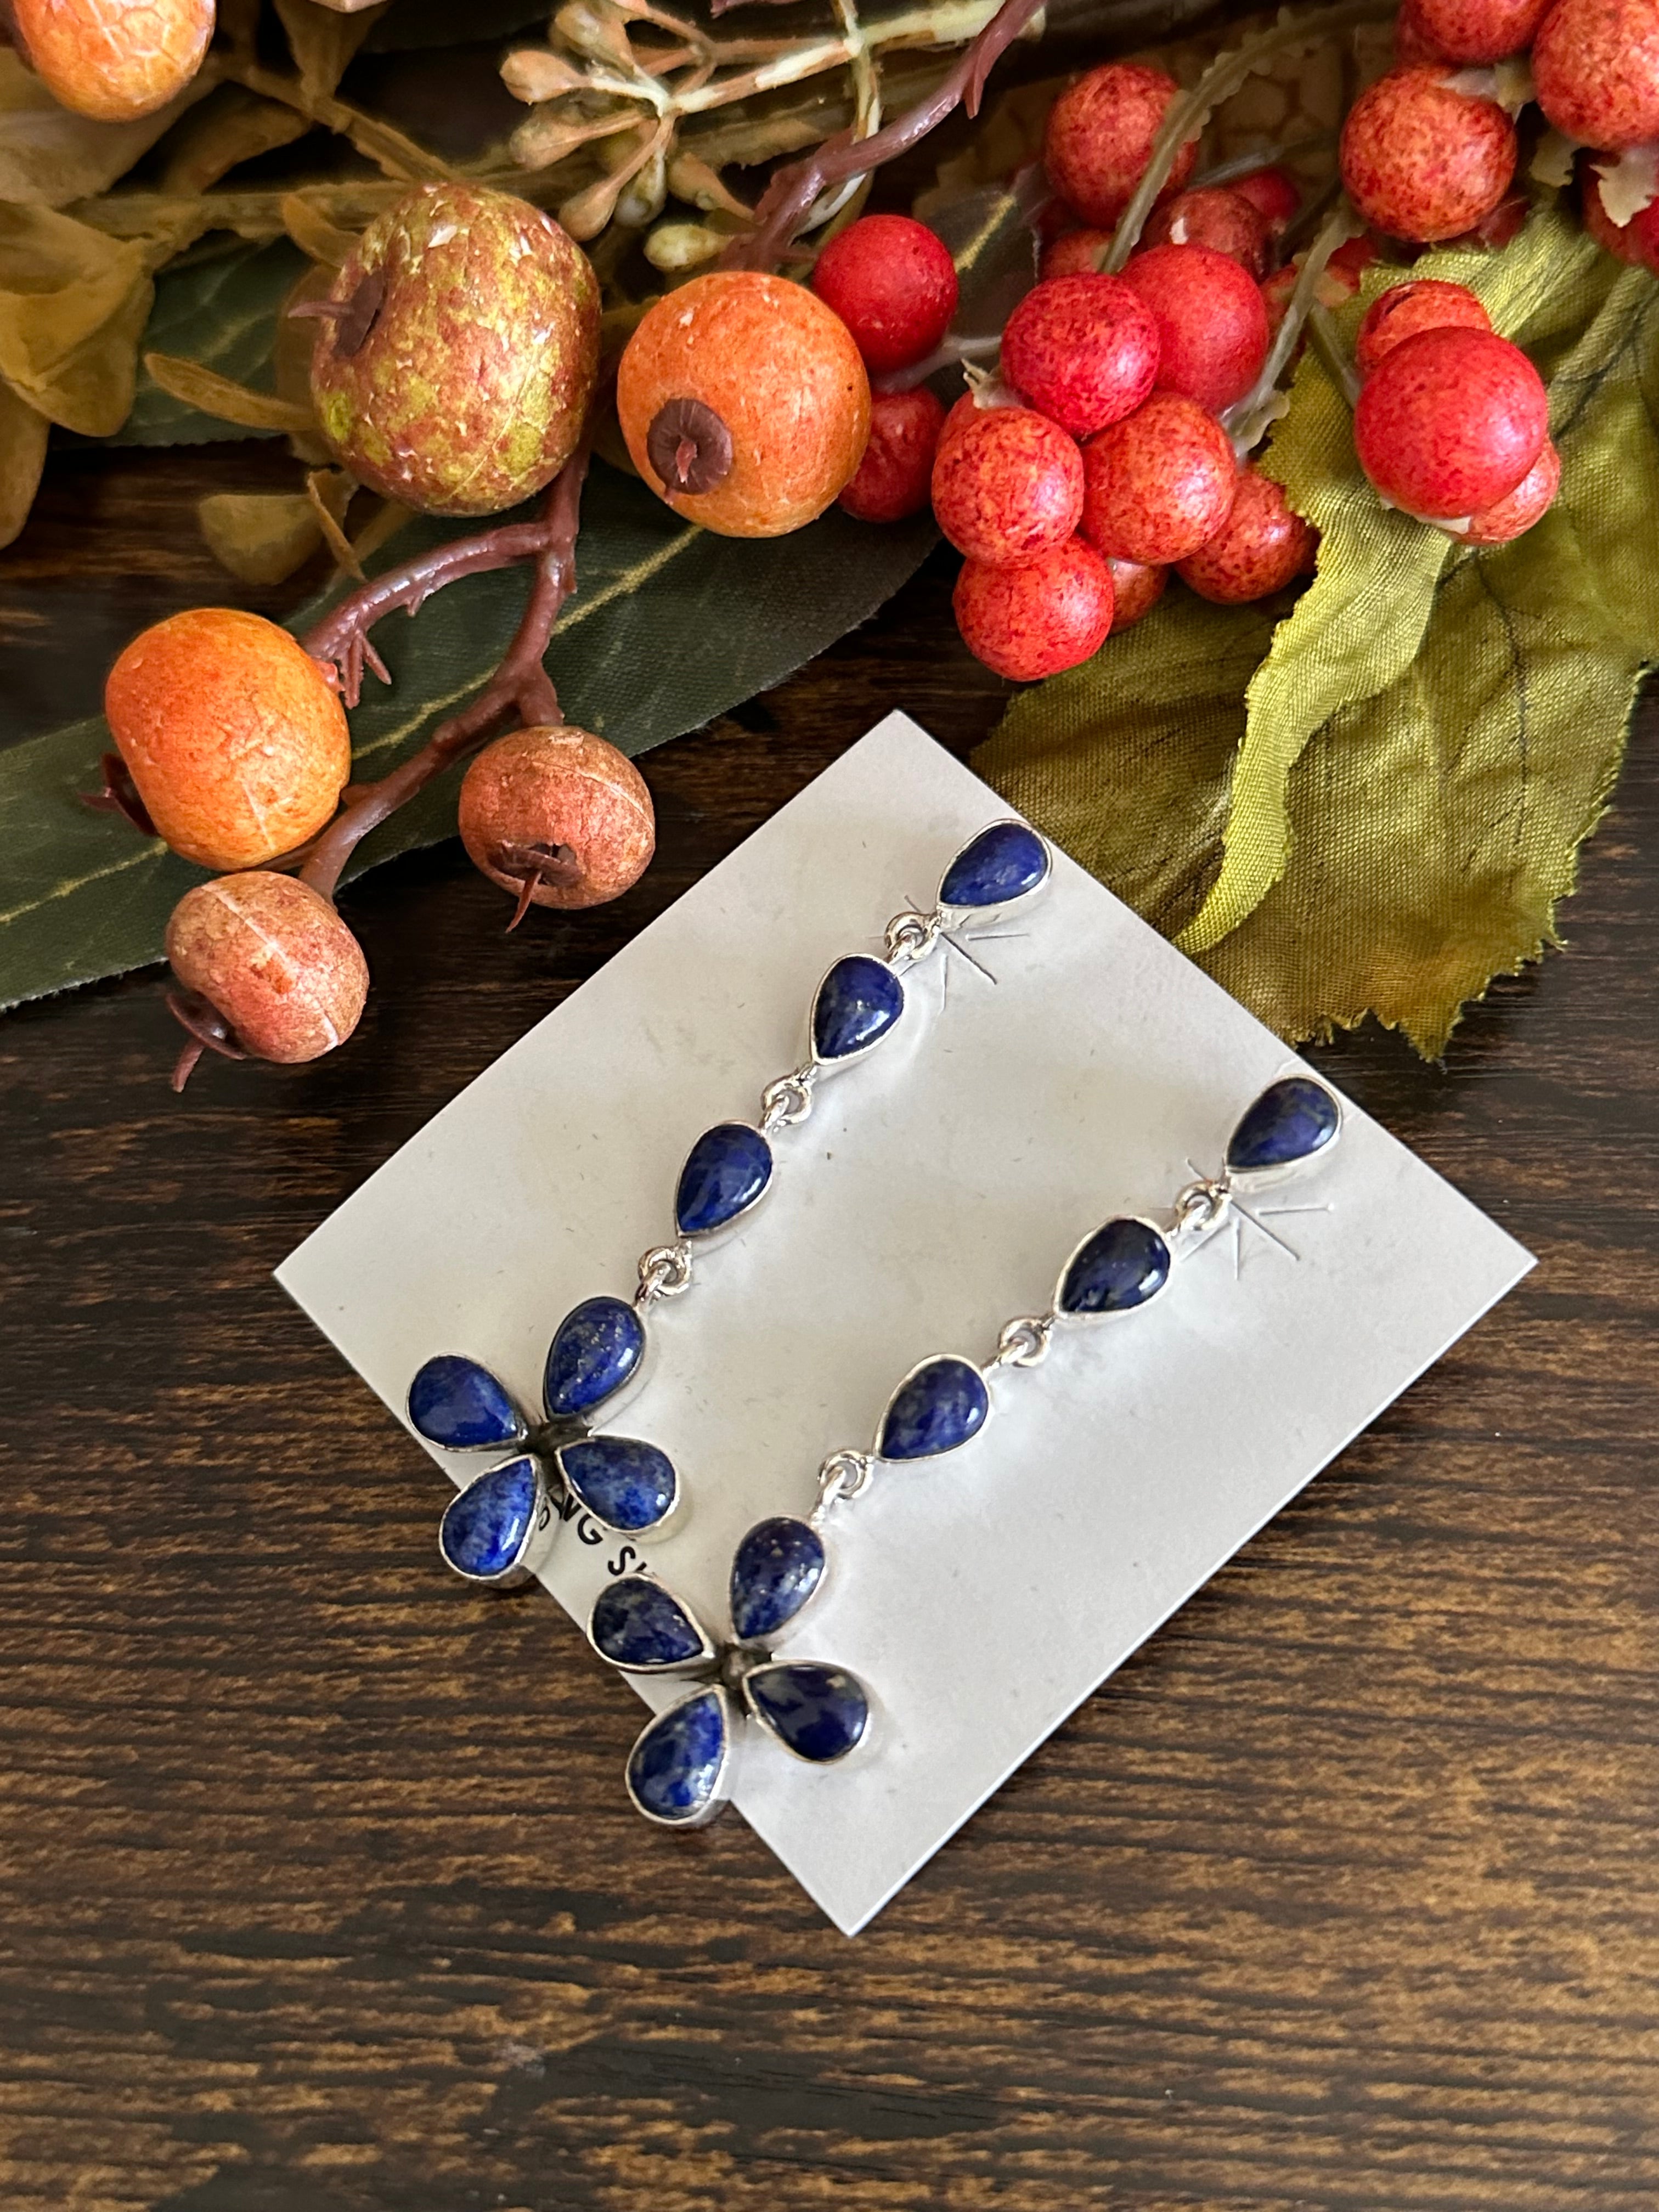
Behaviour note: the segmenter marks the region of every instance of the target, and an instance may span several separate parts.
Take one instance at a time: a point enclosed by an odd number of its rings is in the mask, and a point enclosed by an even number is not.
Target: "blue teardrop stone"
[[[835,963],[820,986],[813,1007],[811,1027],[814,1054],[821,1061],[835,1061],[866,1049],[893,1027],[904,1009],[904,991],[899,978],[883,963],[867,956],[847,956]]]
[[[591,1437],[562,1447],[556,1456],[560,1472],[580,1503],[609,1527],[629,1534],[656,1527],[672,1510],[678,1496],[678,1476],[670,1458],[657,1447],[641,1440],[606,1435]]]
[[[1234,1132],[1226,1152],[1226,1168],[1232,1172],[1247,1172],[1288,1164],[1310,1157],[1327,1146],[1337,1133],[1340,1115],[1337,1101],[1322,1085],[1309,1078],[1290,1076],[1269,1086],[1247,1110]]]
[[[969,908],[992,906],[1014,900],[1039,887],[1049,871],[1049,854],[1042,837],[1024,823],[1011,821],[994,823],[974,838],[952,860],[941,883],[939,899],[942,906]]]
[[[858,1679],[845,1669],[821,1662],[787,1662],[756,1669],[746,1678],[745,1689],[757,1716],[799,1756],[818,1764],[844,1758],[862,1740],[869,1718],[868,1696]]]
[[[694,1692],[650,1723],[634,1744],[627,1765],[628,1784],[640,1807],[653,1818],[668,1824],[692,1823],[706,1812],[718,1792],[727,1744],[726,1707],[720,1692],[712,1689]]]
[[[1147,1301],[1166,1285],[1172,1259],[1167,1242],[1158,1231],[1140,1220],[1125,1218],[1109,1222],[1082,1244],[1067,1267],[1058,1301],[1060,1310],[1069,1314],[1097,1315],[1131,1310]]]
[[[739,1642],[769,1638],[797,1615],[818,1587],[825,1568],[825,1548],[821,1536],[807,1522],[792,1516],[776,1516],[762,1521],[745,1534],[734,1553],[730,1580],[730,1606],[734,1633]]]
[[[494,1447],[518,1443],[526,1432],[515,1407],[497,1378],[477,1362],[459,1355],[440,1355],[425,1361],[412,1380],[408,1395],[408,1418],[419,1434],[440,1446],[453,1449]]]
[[[547,1354],[544,1397],[549,1416],[576,1415],[592,1408],[617,1391],[635,1370],[645,1349],[645,1328],[632,1306],[612,1296],[590,1298],[572,1310],[561,1322]]]
[[[445,1559],[458,1571],[474,1577],[490,1578],[504,1573],[516,1563],[533,1526],[538,1493],[537,1469],[533,1460],[525,1456],[484,1472],[454,1498],[444,1513],[440,1527],[440,1547]]]
[[[885,1413],[877,1448],[882,1458],[908,1461],[953,1450],[979,1432],[989,1413],[987,1384],[976,1368],[963,1358],[945,1355],[926,1362],[900,1386]]]
[[[770,1181],[774,1163],[770,1144],[758,1130],[740,1122],[726,1122],[708,1130],[696,1141],[682,1169],[676,1195],[676,1220],[680,1235],[689,1236],[709,1232],[736,1218],[760,1198]]]
[[[706,1655],[705,1642],[690,1613],[671,1593],[648,1577],[630,1574],[606,1585],[594,1602],[590,1624],[591,1638],[602,1656],[621,1668],[641,1671],[690,1663]]]

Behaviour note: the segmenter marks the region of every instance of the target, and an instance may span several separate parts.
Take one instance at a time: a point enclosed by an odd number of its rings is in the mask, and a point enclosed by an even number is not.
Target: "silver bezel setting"
[[[550,1525],[557,1522],[542,1460],[535,1453],[521,1451],[500,1458],[493,1466],[480,1469],[457,1490],[441,1514],[436,1539],[440,1557],[447,1570],[458,1579],[477,1587],[505,1590],[520,1587],[534,1577],[528,1561]],[[458,1565],[443,1546],[443,1526],[451,1510],[474,1487],[500,1469],[517,1464],[521,1459],[529,1462],[534,1475],[534,1501],[527,1529],[512,1560],[502,1569],[489,1576],[474,1573]]]
[[[742,1717],[729,1692],[717,1681],[690,1685],[683,1697],[655,1713],[633,1740],[624,1765],[624,1784],[635,1811],[651,1824],[671,1832],[686,1832],[708,1825],[724,1810],[730,1799],[734,1781]],[[672,1819],[653,1812],[643,1804],[635,1791],[630,1772],[635,1751],[653,1728],[693,1698],[709,1693],[720,1698],[724,1723],[725,1748],[713,1792],[702,1808],[684,1818]]]
[[[1056,1324],[1073,1326],[1102,1326],[1121,1321],[1144,1310],[1168,1291],[1174,1277],[1177,1253],[1168,1227],[1146,1216],[1115,1214],[1097,1224],[1072,1249],[1063,1264],[1057,1278],[1050,1310]],[[1074,1263],[1094,1238],[1114,1223],[1126,1220],[1136,1222],[1156,1235],[1164,1248],[1170,1263],[1164,1284],[1134,1305],[1097,1313],[1079,1311],[1061,1305],[1061,1293]]]
[[[771,1638],[789,1635],[797,1622],[816,1605],[832,1577],[836,1549],[823,1528],[814,1525],[807,1515],[792,1513],[765,1516],[766,1520],[787,1519],[810,1529],[817,1540],[823,1553],[823,1565],[817,1583],[804,1601],[781,1626],[759,1638],[739,1638],[732,1613],[731,1576],[728,1571],[726,1597],[733,1651],[744,1654],[769,1652]]]
[[[599,1297],[613,1298],[615,1303],[629,1309],[641,1327],[642,1344],[639,1359],[629,1375],[605,1396],[574,1412],[555,1411],[548,1406],[545,1393],[546,1364],[557,1334],[556,1328],[543,1357],[540,1401],[545,1423],[579,1426],[586,1434],[604,1421],[608,1425],[613,1411],[629,1401],[643,1382],[651,1366],[654,1346],[647,1313],[630,1299],[604,1291],[579,1301],[561,1317],[560,1327],[575,1310]]]
[[[1230,1186],[1248,1193],[1267,1189],[1308,1170],[1334,1154],[1341,1139],[1346,1119],[1343,1099],[1322,1077],[1304,1067],[1290,1066],[1268,1080],[1235,1121],[1227,1140],[1229,1147],[1237,1127],[1259,1098],[1282,1082],[1293,1080],[1310,1082],[1330,1099],[1336,1111],[1336,1125],[1328,1141],[1316,1150],[1297,1158],[1263,1168],[1231,1170],[1227,1165],[1224,1148],[1222,1175]]]
[[[876,1727],[876,1704],[866,1682],[852,1670],[830,1660],[769,1658],[745,1670],[740,1686],[743,1710],[754,1726],[801,1766],[824,1772],[855,1757],[868,1746]],[[856,1679],[866,1699],[866,1715],[865,1729],[857,1741],[831,1760],[813,1759],[794,1749],[757,1707],[750,1686],[756,1676],[809,1666],[829,1668]]]
[[[849,953],[838,956],[823,971],[809,1002],[806,1025],[806,1055],[804,1066],[810,1068],[813,1083],[862,1062],[895,1036],[909,1009],[910,1002],[902,969],[891,959],[872,953]],[[851,1053],[825,1060],[817,1054],[816,1039],[816,1012],[822,991],[836,968],[853,958],[868,959],[872,964],[884,969],[893,976],[900,993],[900,1011],[892,1023],[876,1037]]]
[[[900,1467],[920,1464],[948,1456],[974,1443],[987,1429],[996,1408],[983,1368],[963,1354],[937,1352],[923,1356],[902,1376],[884,1402],[871,1449],[871,1456],[884,1466]],[[882,1438],[895,1401],[923,1370],[942,1364],[959,1364],[975,1375],[985,1393],[987,1408],[985,1418],[972,1435],[933,1451],[891,1458],[881,1449]]]
[[[590,1646],[601,1661],[617,1673],[629,1676],[693,1677],[708,1672],[719,1660],[719,1649],[694,1609],[672,1587],[649,1568],[639,1568],[611,1581],[595,1596],[584,1624],[584,1632]],[[696,1631],[702,1642],[699,1655],[687,1659],[645,1666],[628,1666],[609,1656],[597,1642],[593,1626],[595,1611],[606,1591],[628,1580],[650,1583],[671,1599]]]
[[[551,1462],[562,1491],[574,1503],[578,1510],[611,1534],[630,1540],[653,1537],[684,1525],[685,1489],[678,1466],[669,1454],[659,1446],[651,1445],[649,1439],[622,1436],[608,1430],[570,1437],[551,1453]],[[643,1528],[629,1528],[611,1522],[588,1503],[573,1482],[564,1464],[565,1451],[588,1443],[603,1444],[606,1443],[643,1444],[662,1452],[672,1473],[674,1484],[673,1499],[660,1518]]]
[[[680,1225],[678,1218],[678,1179],[675,1187],[675,1234],[678,1240],[701,1251],[713,1248],[757,1213],[770,1195],[777,1182],[778,1155],[771,1135],[756,1123],[734,1115],[709,1125],[694,1141],[694,1145],[717,1128],[739,1127],[761,1139],[772,1164],[766,1182],[759,1192],[736,1212],[713,1227],[704,1230],[690,1230]]]
[[[1052,884],[1054,869],[1054,853],[1052,842],[1021,817],[1008,815],[988,823],[962,843],[941,872],[936,908],[947,929],[965,930],[969,923],[998,921],[1018,911],[1023,911],[1041,898]],[[990,831],[1004,826],[1014,826],[1030,832],[1042,845],[1045,858],[1044,874],[1025,891],[998,902],[979,905],[947,904],[943,898],[943,885],[951,868],[968,849]]]
[[[408,1428],[422,1444],[433,1450],[471,1455],[483,1452],[495,1452],[505,1460],[526,1449],[534,1430],[515,1394],[509,1390],[489,1363],[468,1350],[453,1350],[428,1354],[417,1368],[404,1395],[404,1416]],[[409,1399],[419,1374],[434,1359],[443,1358],[460,1358],[491,1376],[512,1406],[520,1427],[516,1437],[477,1444],[451,1444],[430,1437],[417,1426],[409,1408]]]

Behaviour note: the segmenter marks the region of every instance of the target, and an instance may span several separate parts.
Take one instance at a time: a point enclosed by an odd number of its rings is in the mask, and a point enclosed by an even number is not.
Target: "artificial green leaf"
[[[156,278],[155,304],[143,336],[142,350],[191,360],[232,381],[270,392],[274,386],[272,362],[277,311],[289,292],[311,265],[303,253],[284,239],[264,245],[241,245],[193,260]],[[112,442],[143,446],[193,444],[279,432],[240,428],[167,393],[141,368],[131,411]]]
[[[929,516],[883,529],[855,523],[836,508],[811,528],[777,540],[717,538],[682,522],[638,482],[596,464],[584,501],[577,597],[568,605],[547,659],[567,716],[632,755],[699,725],[781,678],[874,611],[917,567],[934,539]],[[75,794],[98,787],[98,757],[111,742],[101,720],[92,719],[0,753],[0,817],[7,822],[7,868],[0,902],[0,1006],[158,960],[167,914],[201,872],[114,817],[84,809]],[[368,678],[363,704],[351,714],[356,777],[378,778],[421,743],[434,722],[471,698],[498,664],[522,613],[526,580],[522,569],[465,579],[433,598],[415,620],[389,616],[373,634],[392,675],[389,689]],[[364,842],[359,868],[453,833],[456,775],[437,782]],[[389,550],[399,561],[457,534],[454,524],[410,523]],[[320,601],[289,625],[301,631],[322,611]]]

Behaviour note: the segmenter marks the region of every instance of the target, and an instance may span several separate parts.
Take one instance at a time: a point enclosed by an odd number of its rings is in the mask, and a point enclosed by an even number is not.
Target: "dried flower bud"
[[[583,73],[564,58],[546,49],[526,48],[510,53],[502,62],[500,73],[505,87],[514,97],[527,104],[539,104],[584,88],[587,81]]]

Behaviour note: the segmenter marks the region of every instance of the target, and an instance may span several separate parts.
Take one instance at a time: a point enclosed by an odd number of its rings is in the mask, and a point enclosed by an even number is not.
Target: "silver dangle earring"
[[[631,1300],[606,1294],[584,1299],[558,1323],[545,1358],[539,1416],[521,1407],[488,1367],[469,1354],[441,1353],[425,1360],[409,1386],[407,1419],[418,1435],[447,1449],[511,1454],[483,1470],[450,1502],[439,1527],[441,1556],[466,1581],[503,1588],[522,1583],[533,1571],[543,1539],[578,1510],[620,1535],[661,1533],[681,1500],[681,1477],[666,1452],[641,1438],[595,1431],[641,1378],[650,1343],[647,1317],[655,1303],[683,1295],[693,1284],[694,1256],[754,1212],[772,1187],[779,1161],[775,1141],[810,1116],[819,1083],[870,1054],[906,1015],[906,976],[957,928],[988,922],[1038,895],[1052,875],[1052,850],[1026,823],[1006,819],[982,829],[949,863],[931,911],[901,910],[886,925],[883,957],[854,953],[836,960],[819,983],[810,1010],[806,1056],[763,1091],[756,1120],[718,1122],[693,1144],[676,1185],[673,1240],[642,1255]]]
[[[1177,1193],[1168,1223],[1119,1216],[1091,1231],[1066,1259],[1048,1310],[1009,1321],[999,1332],[995,1353],[981,1364],[955,1354],[932,1355],[912,1368],[890,1395],[871,1449],[832,1451],[819,1468],[817,1500],[809,1516],[773,1516],[748,1530],[734,1553],[728,1588],[732,1635],[717,1642],[656,1576],[642,1571],[617,1578],[601,1591],[590,1616],[588,1638],[600,1656],[625,1673],[690,1676],[688,1693],[647,1724],[631,1750],[625,1775],[631,1802],[650,1820],[678,1829],[712,1820],[729,1796],[745,1720],[813,1765],[839,1761],[868,1739],[872,1702],[867,1686],[848,1669],[829,1662],[777,1661],[770,1646],[826,1584],[830,1559],[823,1531],[832,1513],[865,1497],[881,1470],[956,1451],[982,1431],[994,1409],[993,1388],[1007,1371],[1038,1365],[1060,1332],[1097,1325],[1145,1305],[1168,1288],[1175,1267],[1237,1217],[1249,1218],[1252,1197],[1335,1144],[1342,1110],[1338,1096],[1314,1077],[1297,1073],[1274,1081],[1249,1108],[1234,1129],[1216,1176],[1200,1176]]]

